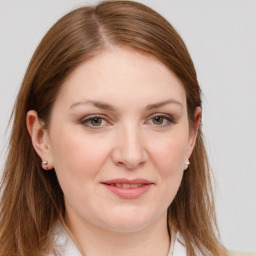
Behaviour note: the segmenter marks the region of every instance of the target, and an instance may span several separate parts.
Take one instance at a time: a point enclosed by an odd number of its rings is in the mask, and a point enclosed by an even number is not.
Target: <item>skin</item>
[[[35,111],[29,111],[27,117],[27,126],[32,139],[33,145],[42,160],[47,160],[49,169],[54,168],[65,197],[66,217],[67,224],[83,251],[88,255],[122,255],[167,255],[170,241],[167,226],[167,210],[174,198],[180,185],[184,170],[186,160],[190,157],[195,143],[197,126],[199,122],[201,110],[197,109],[195,113],[195,123],[193,128],[189,129],[185,92],[181,82],[168,68],[153,56],[127,48],[112,47],[102,52],[81,64],[64,83],[53,107],[50,125],[47,130],[42,129],[40,121]],[[135,179],[140,177],[153,183],[148,191],[135,199],[124,199],[110,191],[101,183],[105,181],[119,178]]]

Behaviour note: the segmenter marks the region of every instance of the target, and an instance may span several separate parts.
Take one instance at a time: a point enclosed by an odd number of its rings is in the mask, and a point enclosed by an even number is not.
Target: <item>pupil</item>
[[[163,122],[163,118],[158,116],[154,118],[154,123],[157,124],[161,124]]]
[[[96,126],[99,126],[101,123],[102,122],[100,118],[96,118],[92,119],[92,124]]]

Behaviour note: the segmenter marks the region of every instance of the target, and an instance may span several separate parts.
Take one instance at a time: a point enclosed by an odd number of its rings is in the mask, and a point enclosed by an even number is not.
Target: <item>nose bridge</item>
[[[133,169],[143,164],[146,158],[146,154],[144,146],[144,142],[142,137],[142,133],[140,127],[135,123],[131,123],[131,122],[127,124],[119,127],[117,134],[116,143],[117,141],[116,146],[114,150],[114,157],[115,161],[118,165],[122,165],[129,169]]]

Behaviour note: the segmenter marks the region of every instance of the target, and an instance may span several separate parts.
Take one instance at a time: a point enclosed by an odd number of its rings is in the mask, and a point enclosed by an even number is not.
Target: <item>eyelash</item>
[[[90,115],[88,116],[87,116],[81,119],[80,123],[86,126],[87,127],[94,129],[99,129],[103,126],[102,125],[98,126],[90,124],[90,122],[91,122],[96,119],[99,119],[103,121],[104,122],[109,122],[107,121],[106,121],[106,117],[101,115]]]
[[[158,113],[153,114],[150,118],[150,121],[151,119],[153,123],[153,119],[157,117],[157,118],[161,118],[166,121],[164,122],[166,123],[158,125],[154,124],[155,125],[158,127],[165,127],[176,123],[175,119],[170,115],[168,114]]]
[[[172,116],[168,114],[158,113],[156,113],[150,116],[149,121],[146,122],[149,123],[150,123],[156,126],[157,127],[165,127],[176,123],[176,122]],[[90,115],[85,117],[81,119],[80,123],[87,127],[94,129],[99,129],[106,125],[102,124],[101,122],[99,126],[91,124],[92,121],[98,119],[102,122],[110,123],[104,115],[99,115],[95,114],[97,115]],[[158,125],[153,123],[153,119],[156,118],[162,118],[164,124],[160,124]]]

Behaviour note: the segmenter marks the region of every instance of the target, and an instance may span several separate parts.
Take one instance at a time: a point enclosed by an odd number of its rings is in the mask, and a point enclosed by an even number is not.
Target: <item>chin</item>
[[[158,218],[155,216],[148,213],[146,214],[141,213],[139,214],[134,214],[130,214],[126,212],[125,214],[123,213],[118,214],[120,215],[115,215],[111,217],[107,220],[105,222],[105,228],[112,231],[120,233],[128,233],[137,232],[146,228],[155,222]]]
[[[146,223],[134,223],[134,220],[133,223],[129,222],[125,223],[114,223],[111,225],[106,226],[106,230],[107,229],[114,232],[121,233],[131,233],[138,232],[142,230],[148,226],[148,224]]]

